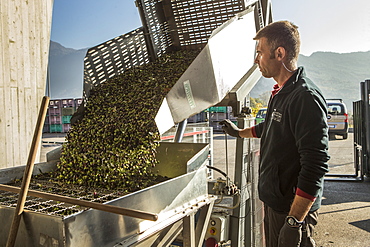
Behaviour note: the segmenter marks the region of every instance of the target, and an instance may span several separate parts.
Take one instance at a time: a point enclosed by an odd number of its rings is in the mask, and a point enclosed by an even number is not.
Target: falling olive
[[[83,118],[76,122],[68,132],[66,138],[67,142],[63,146],[60,161],[55,172],[52,176],[61,183],[78,185],[97,188],[120,189],[130,192],[142,189],[158,181],[158,175],[149,167],[154,167],[158,162],[156,158],[156,150],[159,145],[160,137],[154,119],[163,99],[198,54],[198,50],[187,50],[166,53],[153,62],[129,69],[122,73],[111,78],[105,82],[94,87],[87,98]]]

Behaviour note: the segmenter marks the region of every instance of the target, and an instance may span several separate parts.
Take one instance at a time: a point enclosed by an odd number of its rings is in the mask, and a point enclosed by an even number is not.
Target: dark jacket
[[[328,149],[328,139],[327,108],[325,100],[319,88],[309,79],[305,75],[303,67],[299,67],[293,76],[288,80],[280,91],[270,100],[265,121],[255,127],[256,135],[261,138],[259,182],[258,186],[259,196],[262,201],[268,206],[277,211],[284,212],[288,212],[295,195],[295,191],[297,187],[303,191],[317,198],[310,211],[316,210],[320,207],[323,188],[323,178],[328,169],[327,161],[329,160]]]

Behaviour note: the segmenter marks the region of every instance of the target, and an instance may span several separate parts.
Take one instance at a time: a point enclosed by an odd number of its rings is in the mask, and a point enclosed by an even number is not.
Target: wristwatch
[[[294,227],[298,227],[303,225],[303,221],[299,221],[293,216],[287,216],[286,218],[286,222],[289,226]]]

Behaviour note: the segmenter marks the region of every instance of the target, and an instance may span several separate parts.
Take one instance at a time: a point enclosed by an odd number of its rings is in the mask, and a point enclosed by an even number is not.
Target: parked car
[[[331,139],[335,139],[335,135],[340,135],[344,138],[342,139],[347,139],[348,137],[348,115],[347,108],[345,104],[342,100],[343,99],[327,99],[328,118],[329,132],[329,136]]]
[[[266,114],[267,112],[267,108],[260,108],[256,115],[255,120],[255,125],[256,125],[260,123],[265,121]]]

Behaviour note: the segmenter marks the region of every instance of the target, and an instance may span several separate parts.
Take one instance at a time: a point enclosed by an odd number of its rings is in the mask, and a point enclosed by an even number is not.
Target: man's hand
[[[302,229],[301,231],[302,226],[293,227],[288,225],[286,222],[281,229],[279,234],[278,247],[299,247],[301,242],[302,234]]]
[[[228,119],[226,119],[218,123],[223,126],[222,127],[223,131],[231,136],[236,137],[240,137],[239,133],[240,129],[233,123]]]

